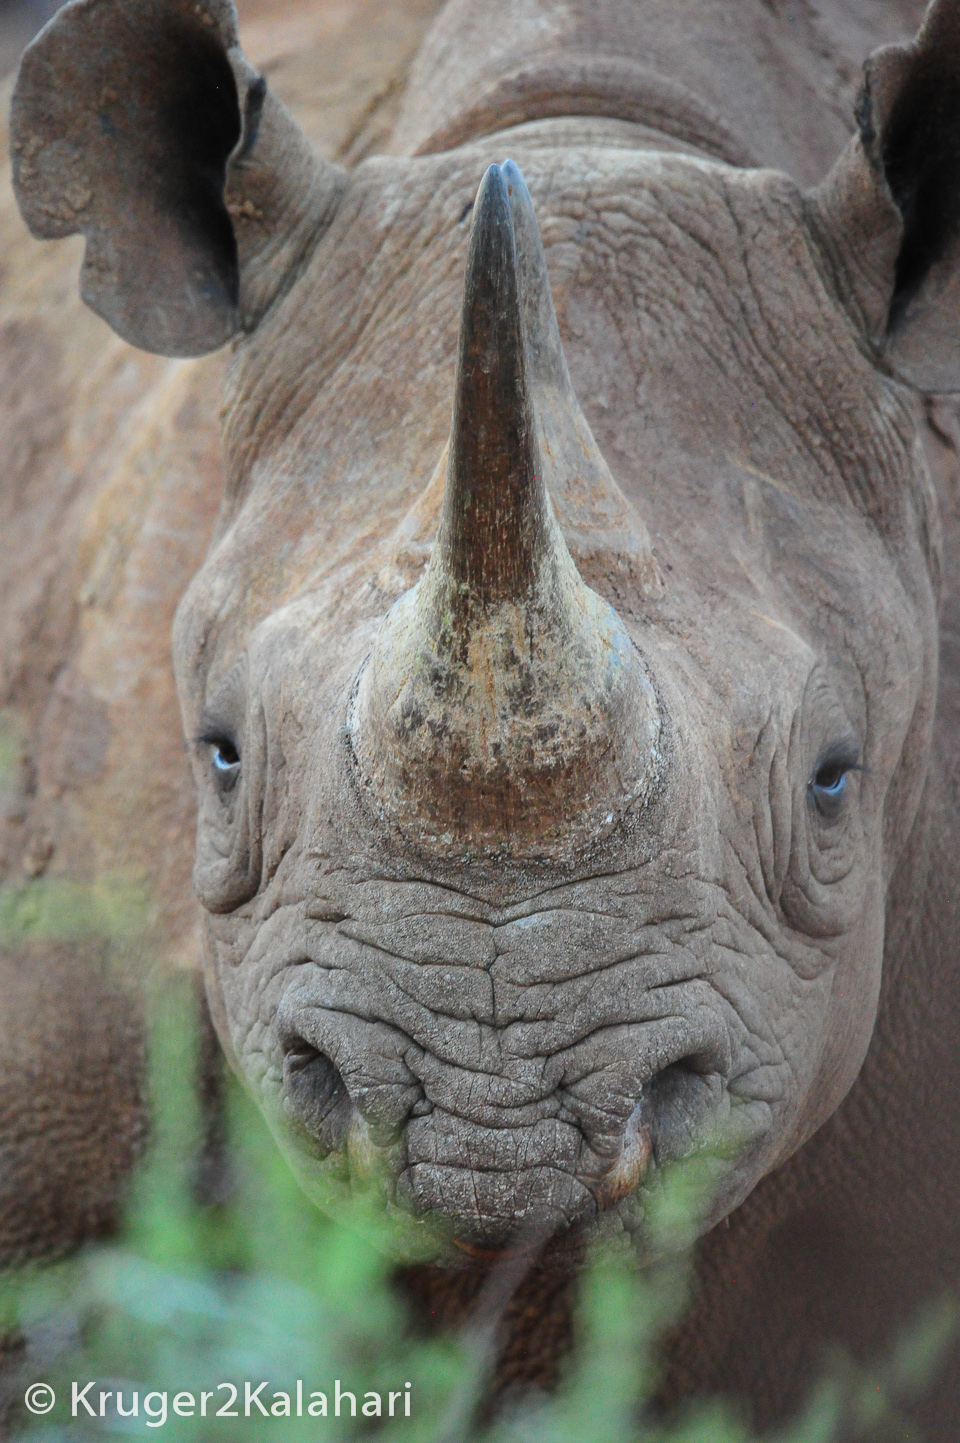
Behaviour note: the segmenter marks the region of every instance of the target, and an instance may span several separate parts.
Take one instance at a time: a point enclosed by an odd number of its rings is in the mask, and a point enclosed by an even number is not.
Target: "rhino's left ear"
[[[70,0],[24,53],[10,115],[15,194],[32,233],[46,239],[82,232],[87,242],[81,281],[82,298],[126,340],[160,354],[187,356],[213,351],[241,329],[251,329],[281,291],[332,218],[345,184],[345,172],[315,159],[305,138],[239,50],[233,0]]]
[[[887,46],[868,59],[857,112],[858,131],[830,175],[811,195],[813,226],[846,303],[852,308],[887,366],[900,378],[926,391],[960,391],[960,0],[933,0],[916,41],[906,46]]]

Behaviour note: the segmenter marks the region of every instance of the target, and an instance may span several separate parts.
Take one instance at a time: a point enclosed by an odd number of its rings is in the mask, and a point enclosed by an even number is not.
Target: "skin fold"
[[[741,1392],[761,1425],[796,1403],[828,1337],[869,1353],[953,1274],[953,778],[953,411],[919,393],[955,389],[951,115],[943,99],[931,169],[927,111],[960,62],[957,6],[933,6],[918,46],[873,57],[846,150],[844,59],[921,17],[840,15],[791,19],[772,6],[701,5],[681,20],[653,5],[448,5],[415,60],[388,150],[348,170],[318,160],[240,49],[228,6],[175,16],[148,53],[189,55],[180,92],[116,42],[90,50],[89,25],[111,15],[82,0],[27,55],[13,104],[12,147],[19,204],[36,234],[85,233],[84,296],[128,341],[193,355],[233,338],[222,387],[224,493],[207,555],[177,606],[173,661],[199,805],[193,882],[202,905],[207,992],[219,1036],[313,1197],[339,1207],[357,1178],[381,1188],[419,1288],[442,1290],[465,1258],[601,1232],[642,1237],[645,1202],[666,1164],[719,1137],[692,1315],[667,1348],[663,1403],[703,1386]],[[528,1319],[504,1350],[519,1382],[551,1373]],[[918,1414],[931,1436],[947,1438],[955,1395],[950,1376]],[[217,115],[201,158],[183,142],[186,105]],[[103,51],[124,86],[104,102]]]

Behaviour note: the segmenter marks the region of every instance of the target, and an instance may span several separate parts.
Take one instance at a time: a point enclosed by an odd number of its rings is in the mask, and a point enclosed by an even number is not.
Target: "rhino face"
[[[585,187],[583,157],[529,157],[582,393],[592,395],[604,449],[630,499],[616,489],[577,403],[555,332],[530,203],[516,167],[488,171],[468,227],[459,225],[479,165],[473,153],[359,179],[343,236],[333,230],[276,320],[238,358],[229,435],[267,404],[266,390],[296,397],[304,351],[320,355],[288,440],[253,461],[251,491],[180,608],[176,650],[201,800],[196,885],[208,912],[211,984],[235,1058],[313,1190],[323,1197],[352,1165],[381,1171],[390,1199],[480,1250],[602,1214],[634,1227],[656,1167],[719,1132],[727,1144],[711,1215],[718,1218],[829,1115],[857,1075],[872,1029],[880,977],[887,877],[917,798],[932,691],[932,596],[912,508],[924,505],[924,481],[904,400],[868,363],[818,271],[796,194],[782,178],[738,176],[692,161],[646,156],[598,162]],[[559,521],[589,486],[593,508],[567,546]],[[888,532],[863,513],[855,488],[869,479]],[[425,497],[415,497],[441,455],[455,369],[452,435]],[[612,537],[589,522],[602,507],[625,515]],[[341,297],[358,287],[364,300],[344,321]],[[657,537],[652,557],[632,498]]]
[[[905,222],[873,152],[904,119],[890,94],[822,189],[806,196],[784,177],[654,152],[531,149],[500,168],[481,144],[414,161],[370,160],[347,179],[257,157],[283,127],[228,46],[246,121],[226,184],[242,273],[238,297],[218,291],[210,333],[243,322],[228,380],[224,438],[231,485],[212,552],[179,608],[174,654],[200,801],[195,886],[206,911],[208,987],[222,1039],[312,1193],[330,1202],[355,1173],[374,1175],[400,1213],[432,1223],[431,1247],[486,1251],[579,1222],[635,1229],[660,1166],[722,1136],[708,1226],[821,1125],[854,1081],[871,1037],[882,966],[885,900],[923,785],[935,682],[935,518],[907,390],[888,373],[916,364],[919,271],[896,291]],[[273,215],[265,174],[281,176],[277,240],[256,240]]]

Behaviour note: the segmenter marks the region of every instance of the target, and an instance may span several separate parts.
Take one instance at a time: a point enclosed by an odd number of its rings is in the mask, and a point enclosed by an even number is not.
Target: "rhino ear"
[[[87,243],[81,279],[82,298],[127,341],[160,354],[185,356],[209,353],[242,329],[253,328],[332,217],[344,185],[344,172],[316,160],[298,128],[239,50],[233,0],[71,0],[28,48],[21,62],[10,117],[15,190],[22,214],[34,234],[45,239],[83,232]]]
[[[960,391],[960,4],[955,0],[933,0],[914,44],[884,47],[868,58],[857,112],[858,132],[827,180],[813,194],[815,222],[845,299],[853,306],[886,365],[901,379],[926,391]]]

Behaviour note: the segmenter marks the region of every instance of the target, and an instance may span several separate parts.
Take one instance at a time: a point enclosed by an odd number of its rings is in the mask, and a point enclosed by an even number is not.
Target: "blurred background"
[[[22,49],[58,8],[58,0],[0,0],[0,79],[13,69]]]

